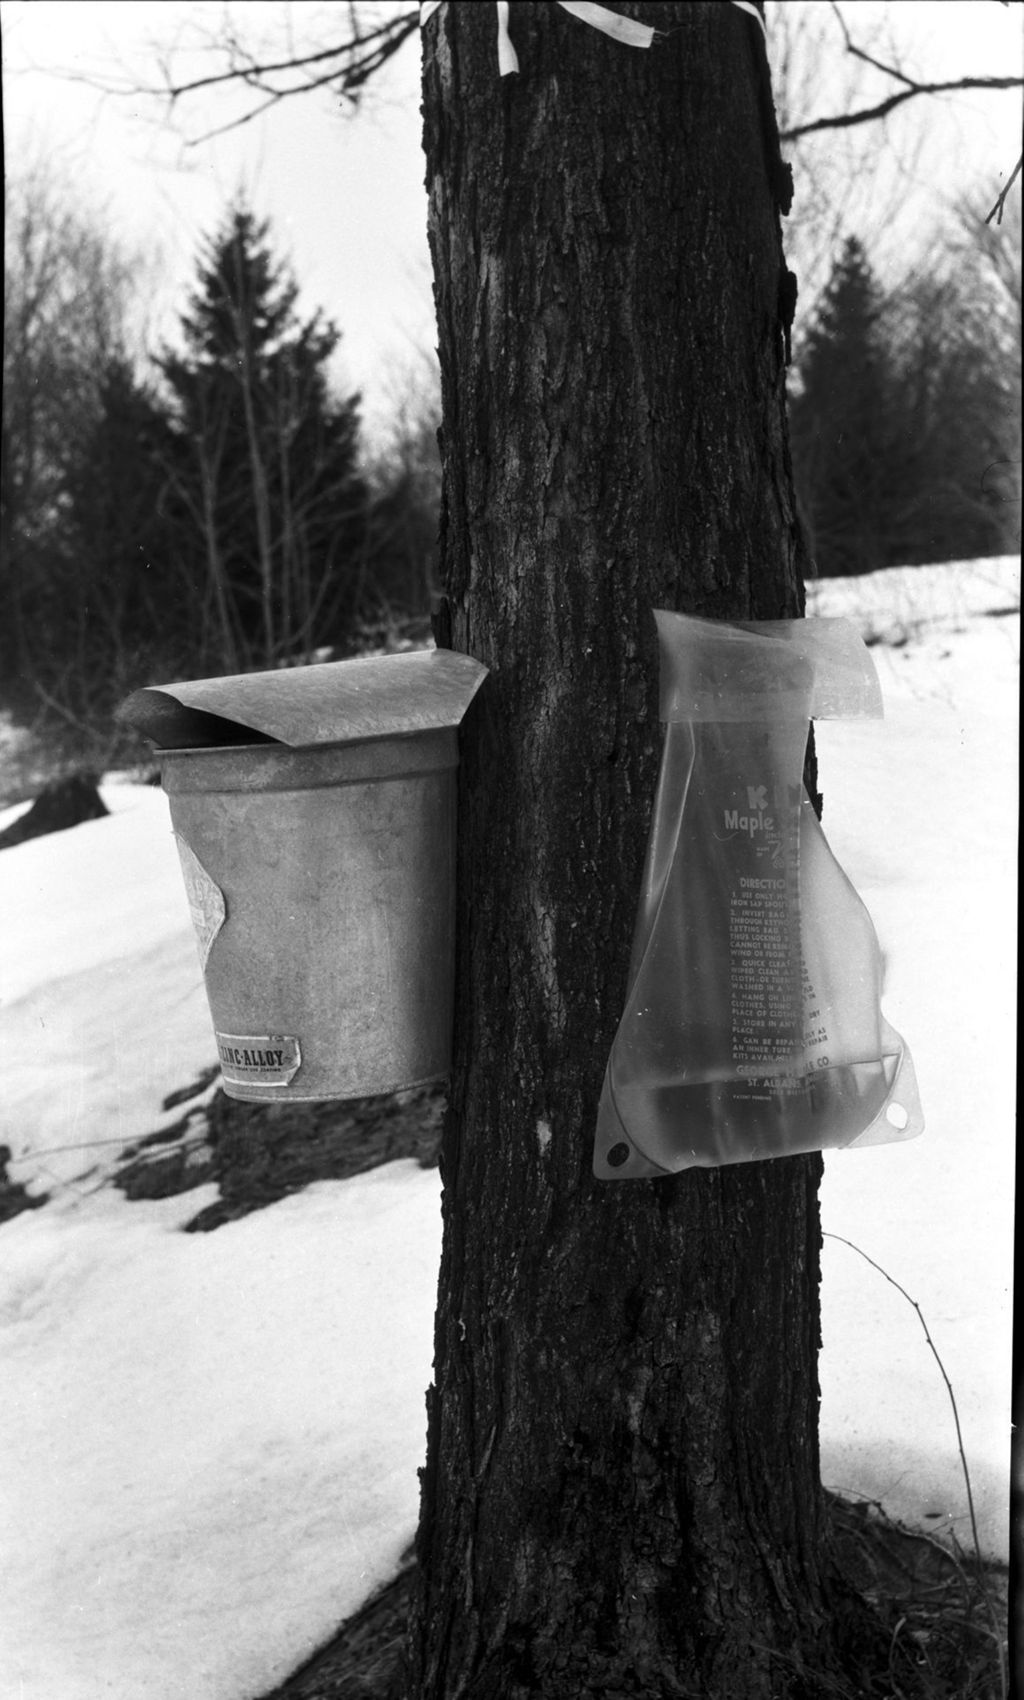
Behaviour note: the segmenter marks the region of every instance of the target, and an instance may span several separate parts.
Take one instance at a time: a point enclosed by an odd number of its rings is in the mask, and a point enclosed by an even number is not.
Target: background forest
[[[147,351],[136,333],[148,283],[145,262],[127,252],[50,167],[38,166],[9,180],[7,193],[0,628],[4,707],[22,721],[41,723],[101,764],[117,749],[110,713],[126,692],[147,681],[233,672],[347,655],[405,635],[425,636],[432,594],[440,483],[436,433],[439,409],[430,359],[383,440],[370,447],[361,431],[360,396],[341,389],[331,363],[342,333],[322,309],[308,310],[269,225],[239,198],[202,246],[172,344]],[[866,573],[882,567],[998,555],[1014,549],[1019,529],[1020,213],[1015,199],[997,225],[962,203],[936,229],[928,261],[883,289],[866,245],[852,234],[841,241],[817,301],[801,310],[791,375],[791,440],[797,483],[819,577]]]
[[[386,443],[371,453],[360,434],[360,396],[341,392],[329,369],[341,332],[321,311],[302,313],[297,282],[275,252],[271,229],[243,204],[232,205],[198,257],[194,287],[183,305],[176,344],[146,355],[133,350],[130,328],[144,278],[99,225],[78,212],[41,171],[9,188],[6,240],[7,294],[3,418],[3,575],[0,585],[0,647],[7,707],[22,718],[44,716],[95,741],[124,692],[151,679],[237,672],[353,653],[410,624],[419,631],[429,611],[439,479],[432,400],[423,397],[414,419],[398,418]]]

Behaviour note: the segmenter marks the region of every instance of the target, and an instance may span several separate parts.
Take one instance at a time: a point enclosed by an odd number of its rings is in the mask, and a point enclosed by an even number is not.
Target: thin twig
[[[981,1567],[982,1561],[969,1469],[964,1446],[957,1404],[951,1382],[930,1333],[919,1303],[908,1294],[905,1288],[880,1265],[858,1246],[842,1236],[826,1232],[825,1237],[834,1239],[852,1249],[878,1272],[900,1293],[916,1312],[929,1347],[934,1357],[946,1387],[951,1405],[956,1430],[959,1454],[965,1483],[976,1560]]]
[[[21,1165],[40,1157],[63,1153],[117,1145],[129,1150],[139,1143],[139,1136],[125,1136],[118,1138],[108,1138],[68,1144],[28,1151],[21,1155],[12,1155],[9,1160],[10,1164]],[[192,1135],[186,1140],[180,1140],[175,1137],[172,1130],[168,1128],[166,1142],[145,1148],[157,1154],[164,1154],[171,1148],[178,1149],[181,1144],[200,1141],[206,1136]],[[202,1106],[198,1106],[190,1112],[187,1120],[204,1113]],[[145,1154],[141,1149],[139,1155]]]
[[[1013,184],[1020,173],[1024,164],[1024,154],[1018,160],[1007,182],[984,221],[986,225],[991,223],[994,217],[997,224],[1001,224],[1003,212],[1007,196]]]
[[[976,1519],[972,1487],[955,1394],[944,1364],[932,1338],[919,1303],[911,1297],[904,1287],[879,1264],[853,1242],[837,1234],[825,1232],[822,1237],[834,1239],[853,1250],[891,1284],[904,1298],[916,1313],[928,1344],[946,1387],[954,1418],[960,1462],[965,1483],[975,1558],[979,1570],[984,1568]],[[997,1643],[1000,1652],[999,1669],[1002,1700],[1007,1700],[1008,1689],[1002,1653],[1002,1640],[993,1605],[986,1589],[983,1593],[988,1611],[993,1623]]]

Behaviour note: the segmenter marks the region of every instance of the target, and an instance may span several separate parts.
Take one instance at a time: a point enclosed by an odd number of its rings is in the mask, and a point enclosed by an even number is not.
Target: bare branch
[[[245,126],[271,108],[290,96],[312,92],[319,88],[336,85],[342,95],[355,100],[364,84],[385,64],[406,38],[408,30],[400,38],[381,45],[361,59],[351,61],[342,71],[331,70],[318,77],[304,79],[300,82],[277,88],[260,80],[260,67],[250,70],[236,69],[220,78],[208,80],[240,83],[266,96],[264,100],[237,118],[192,137],[185,145],[192,147]],[[173,104],[180,93],[193,92],[191,87],[163,91]]]
[[[171,53],[157,54],[161,81],[156,84],[112,80],[90,73],[60,72],[61,80],[85,84],[109,96],[137,98],[140,94],[162,99],[172,111],[193,95],[232,87],[247,88],[264,97],[243,114],[190,139],[186,145],[193,146],[245,126],[287,98],[332,86],[355,104],[366,84],[419,28],[419,8],[408,9],[368,28],[360,28],[358,4],[349,4],[350,36],[334,45],[305,53],[290,53],[285,57],[261,60],[253,56],[227,19],[218,49],[228,68],[179,81],[174,78]]]
[[[1008,89],[1024,87],[1024,78],[968,77],[949,82],[935,83],[914,83],[876,105],[845,114],[839,114],[810,121],[781,132],[782,141],[792,141],[814,133],[850,127],[882,118],[907,101],[919,95],[932,95],[972,89]],[[901,73],[891,72],[906,82]],[[864,58],[869,57],[858,52],[857,56]],[[872,64],[878,63],[869,59]]]
[[[916,88],[915,82],[896,67],[883,63],[856,45],[853,40],[844,16],[837,0],[831,0],[830,9],[839,25],[847,52],[881,72],[900,81],[909,88]]]
[[[1018,160],[1007,182],[984,221],[986,225],[991,223],[994,219],[997,224],[1001,224],[1007,196],[1014,182],[1020,173],[1024,164],[1024,154]]]
[[[220,126],[207,130],[185,142],[185,146],[194,147],[220,136],[244,127],[258,118],[284,98],[284,93],[293,91],[272,92],[263,102],[252,107],[240,117]]]
[[[830,10],[840,29],[847,54],[901,85],[899,91],[872,105],[791,126],[780,131],[781,140],[793,142],[814,134],[850,128],[883,119],[908,101],[920,95],[937,95],[974,89],[997,90],[1024,88],[1024,77],[967,77],[945,82],[923,82],[907,74],[898,65],[882,60],[858,45],[854,41],[838,0],[830,0]],[[1020,160],[985,221],[1000,220],[1007,195],[1021,168]],[[1001,0],[1007,6],[1010,0]]]
[[[169,81],[165,89],[150,89],[143,92],[166,94],[172,102],[200,90],[253,78],[266,78],[330,60],[345,59],[374,42],[378,43],[375,54],[378,63],[383,63],[418,27],[418,12],[405,12],[362,35],[356,34],[340,45],[312,53],[264,63],[252,61],[246,66],[233,64],[230,69],[178,84]],[[343,66],[325,76],[281,91],[282,95],[302,91],[340,77],[343,90],[348,84],[349,69]],[[235,51],[241,51],[237,41],[231,44]]]

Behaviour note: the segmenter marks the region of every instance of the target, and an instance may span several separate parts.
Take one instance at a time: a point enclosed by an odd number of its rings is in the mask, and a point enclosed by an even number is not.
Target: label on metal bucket
[[[201,967],[204,973],[213,944],[226,918],[226,906],[223,893],[204,867],[189,844],[180,835],[174,834],[176,842],[199,953]]]
[[[230,1082],[242,1085],[259,1085],[272,1086],[289,1084],[299,1069],[301,1062],[300,1044],[297,1038],[280,1035],[234,1035],[217,1032],[216,1036],[223,1074]]]

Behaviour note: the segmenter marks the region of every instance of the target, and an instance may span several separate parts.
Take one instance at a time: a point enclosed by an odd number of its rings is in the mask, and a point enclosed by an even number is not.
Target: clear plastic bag
[[[661,658],[661,717],[667,724],[632,955],[628,998],[608,1062],[595,1135],[594,1173],[604,1179],[634,1179],[835,1147],[862,1146],[913,1137],[924,1128],[909,1050],[880,1012],[882,961],[875,929],[863,904],[832,854],[801,781],[809,719],[882,715],[881,693],[869,653],[852,626],[840,619],[725,624],[657,611]]]

